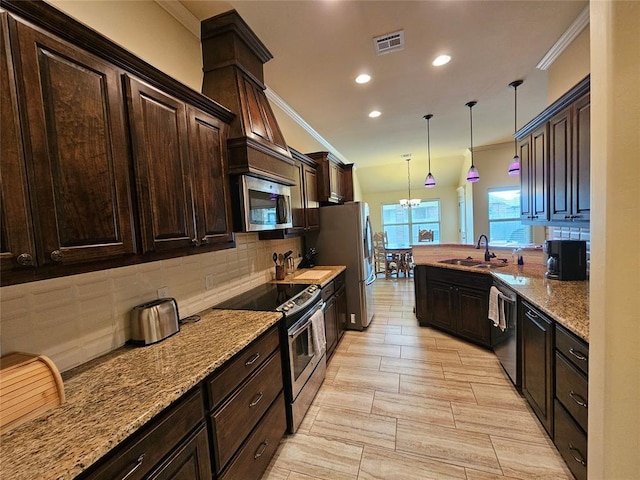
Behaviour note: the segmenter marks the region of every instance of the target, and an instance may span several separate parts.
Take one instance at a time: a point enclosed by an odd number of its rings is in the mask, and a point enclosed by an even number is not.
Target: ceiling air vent
[[[381,55],[395,51],[404,49],[404,33],[402,30],[396,32],[390,33],[377,37],[373,39],[377,55]]]

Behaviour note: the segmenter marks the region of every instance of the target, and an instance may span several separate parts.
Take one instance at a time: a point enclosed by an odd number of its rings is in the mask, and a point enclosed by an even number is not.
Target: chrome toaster
[[[142,304],[135,307],[131,310],[131,342],[138,345],[149,345],[160,341],[180,331],[178,307],[176,300],[172,298],[164,298]]]

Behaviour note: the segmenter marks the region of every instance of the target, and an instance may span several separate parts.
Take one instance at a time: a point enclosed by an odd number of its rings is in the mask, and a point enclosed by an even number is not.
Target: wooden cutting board
[[[49,410],[62,404],[65,398],[63,381],[56,366],[48,357],[16,352],[0,358],[0,433],[2,434],[29,420],[36,418]]]

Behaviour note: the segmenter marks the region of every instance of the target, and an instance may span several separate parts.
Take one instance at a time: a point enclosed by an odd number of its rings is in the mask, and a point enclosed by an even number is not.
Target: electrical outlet
[[[214,286],[214,276],[213,274],[209,274],[205,276],[205,289],[207,290],[211,290]]]
[[[157,290],[158,299],[159,298],[165,298],[169,297],[169,287],[165,286],[161,287]]]
[[[353,312],[350,316],[350,321],[353,325],[354,324],[356,323],[355,315]]]

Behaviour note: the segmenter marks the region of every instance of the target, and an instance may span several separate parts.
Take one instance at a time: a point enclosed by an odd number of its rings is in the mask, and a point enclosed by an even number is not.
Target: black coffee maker
[[[544,250],[547,255],[547,271],[544,276],[551,279],[564,280],[585,280],[587,275],[586,272],[586,242],[574,240],[546,240]]]

